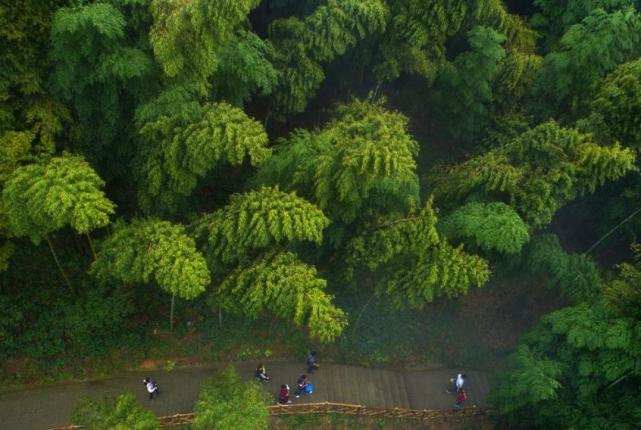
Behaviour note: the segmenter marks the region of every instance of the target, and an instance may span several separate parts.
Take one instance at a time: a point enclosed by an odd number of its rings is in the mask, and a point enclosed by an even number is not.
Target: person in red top
[[[284,383],[281,387],[279,394],[278,402],[281,404],[286,404],[291,403],[291,400],[289,400],[290,394],[290,389],[288,385]]]
[[[460,387],[457,391],[456,396],[456,404],[455,406],[459,408],[462,407],[463,403],[467,398],[465,391],[461,388]]]

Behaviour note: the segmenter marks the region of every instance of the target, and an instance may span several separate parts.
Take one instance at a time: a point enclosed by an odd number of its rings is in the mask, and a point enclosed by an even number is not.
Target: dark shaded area
[[[534,3],[534,0],[506,0],[505,2],[507,6],[510,13],[517,14],[525,17],[529,17],[537,11],[537,9]]]

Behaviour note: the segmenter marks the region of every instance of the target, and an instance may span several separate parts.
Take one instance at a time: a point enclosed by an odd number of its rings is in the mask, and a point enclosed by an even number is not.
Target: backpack
[[[313,392],[313,384],[310,383],[305,386],[305,393],[308,394],[312,394]]]

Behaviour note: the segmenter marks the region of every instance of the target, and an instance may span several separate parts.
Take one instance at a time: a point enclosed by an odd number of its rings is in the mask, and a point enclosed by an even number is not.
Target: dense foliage
[[[227,369],[205,382],[202,386],[200,396],[195,405],[195,419],[193,425],[194,430],[222,429],[221,430],[241,428],[252,430],[267,430],[269,413],[266,407],[271,399],[271,395],[265,392],[256,381],[243,382],[237,371],[232,366]]]
[[[123,430],[127,429],[136,430],[156,430],[160,428],[157,418],[152,411],[144,408],[138,403],[135,396],[130,393],[126,393],[113,398],[106,398],[101,401],[98,401],[87,398],[80,402],[77,406],[72,415],[71,420],[74,423],[90,430]]]
[[[154,0],[50,1],[22,0],[0,4],[0,305],[0,359],[45,361],[73,355],[100,354],[166,326],[164,315],[179,321],[222,328],[224,314],[239,320],[275,320],[308,342],[345,344],[347,325],[357,324],[373,299],[405,325],[405,316],[438,314],[435,309],[472,298],[491,300],[495,281],[509,275],[547,286],[552,312],[521,342],[493,394],[501,420],[514,428],[632,428],[639,420],[639,284],[641,265],[628,250],[638,237],[641,190],[637,153],[641,147],[641,16],[637,0],[486,0]],[[213,411],[205,427],[231,411],[244,419],[240,402],[214,405],[219,397],[253,395],[252,386],[230,394],[211,382],[199,407]],[[112,402],[84,407],[87,426],[109,428],[111,409],[136,410],[125,396]]]
[[[623,264],[617,277],[606,286],[596,303],[583,302],[547,315],[534,330],[527,335],[523,343],[512,356],[510,369],[498,380],[493,393],[493,401],[507,422],[514,424],[525,423],[537,427],[572,428],[610,428],[632,429],[637,427],[641,413],[638,401],[638,384],[641,373],[639,369],[641,333],[641,321],[639,317],[639,288],[638,279],[641,273],[641,265],[637,249],[636,264]]]

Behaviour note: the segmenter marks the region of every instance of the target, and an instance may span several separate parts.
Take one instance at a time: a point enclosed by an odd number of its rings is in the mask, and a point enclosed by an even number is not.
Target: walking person
[[[271,379],[266,373],[266,369],[263,363],[260,363],[257,367],[254,375],[258,380],[262,382],[266,382],[270,380]]]
[[[464,384],[466,379],[467,379],[467,375],[462,373],[458,373],[455,378],[450,378],[450,383],[452,383],[452,385],[451,389],[446,390],[449,394],[453,394],[458,392],[459,389],[463,389]]]
[[[315,351],[311,351],[308,355],[307,358],[306,363],[308,367],[307,372],[307,373],[311,374],[317,369],[320,367]]]
[[[298,378],[297,383],[297,388],[295,394],[295,398],[299,398],[301,394],[311,394],[312,392],[312,387],[307,378],[307,374],[303,374]]]
[[[143,380],[143,382],[149,395],[150,400],[155,398],[159,393],[159,389],[157,384],[155,381],[151,380],[152,379],[148,377]]]
[[[288,385],[284,383],[281,387],[278,398],[278,403],[283,404],[287,404],[291,403],[290,396],[290,389]]]
[[[462,407],[463,403],[467,398],[467,396],[464,389],[460,387],[457,391],[456,398],[456,402],[455,407],[460,408]]]

